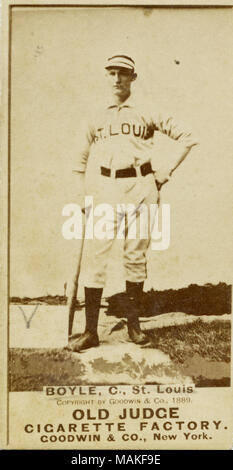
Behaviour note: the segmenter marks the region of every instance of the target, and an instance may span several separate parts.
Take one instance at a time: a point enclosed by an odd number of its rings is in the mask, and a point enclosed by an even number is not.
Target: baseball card
[[[24,0],[6,0],[2,6],[1,103],[1,393],[0,439],[2,449],[69,449],[74,451],[74,463],[82,465],[80,450],[173,450],[228,450],[232,448],[233,431],[231,306],[232,302],[232,134],[233,12],[231,4],[202,6],[200,2],[193,6],[180,2],[161,5],[157,2],[95,2]],[[116,464],[128,463],[120,456]]]

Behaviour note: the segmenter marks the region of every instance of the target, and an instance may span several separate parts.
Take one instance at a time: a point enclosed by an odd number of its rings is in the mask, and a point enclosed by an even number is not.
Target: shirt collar
[[[131,94],[122,104],[118,105],[114,104],[110,102],[107,105],[107,109],[111,109],[118,108],[120,109],[125,107],[126,108],[130,108],[135,106],[135,101]]]

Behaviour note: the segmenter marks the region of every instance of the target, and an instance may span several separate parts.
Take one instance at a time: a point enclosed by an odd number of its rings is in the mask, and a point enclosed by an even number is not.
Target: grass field
[[[186,324],[164,327],[159,330],[159,334],[153,330],[148,332],[153,342],[155,347],[168,354],[175,363],[183,363],[191,357],[195,353],[202,357],[211,361],[224,362],[229,363],[231,351],[230,343],[231,337],[231,326],[230,321],[225,322],[217,321],[206,323],[200,319],[190,324]]]

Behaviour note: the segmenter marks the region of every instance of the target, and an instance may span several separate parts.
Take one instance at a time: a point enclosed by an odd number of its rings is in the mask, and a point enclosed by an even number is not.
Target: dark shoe
[[[68,350],[75,352],[79,352],[86,349],[99,346],[99,340],[98,335],[90,332],[84,332],[79,338],[75,340],[70,342],[67,347]]]
[[[142,345],[148,343],[149,340],[140,328],[139,324],[137,325],[131,324],[133,323],[128,323],[128,333],[131,340],[136,344]]]

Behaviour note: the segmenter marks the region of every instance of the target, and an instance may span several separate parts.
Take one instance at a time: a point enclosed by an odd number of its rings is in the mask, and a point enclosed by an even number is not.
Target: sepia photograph
[[[231,370],[232,180],[232,37],[233,15],[232,8],[110,5],[46,4],[10,2],[4,18],[8,20],[8,61],[7,93],[8,131],[5,159],[8,218],[4,229],[7,239],[7,273],[8,291],[3,289],[8,305],[2,323],[7,344],[4,351],[7,377],[6,398],[8,445],[18,448],[71,448],[80,443],[87,448],[181,448],[229,448],[232,437],[229,409],[232,405]],[[115,421],[117,427],[112,429],[108,421]]]

